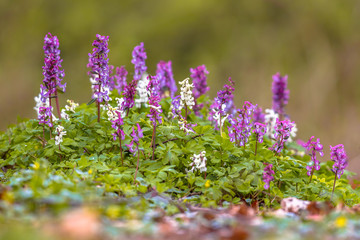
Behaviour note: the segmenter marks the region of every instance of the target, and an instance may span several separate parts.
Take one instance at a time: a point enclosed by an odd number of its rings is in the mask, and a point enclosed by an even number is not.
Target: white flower
[[[180,97],[181,95],[180,104],[180,110],[185,107],[185,104],[190,110],[195,105],[192,89],[194,86],[193,84],[189,84],[189,78],[187,78],[182,81],[179,82],[180,85],[181,83],[181,88]]]
[[[56,128],[56,131],[58,135],[56,136],[55,137],[55,144],[58,145],[62,142],[63,142],[63,136],[66,135],[66,131],[64,131],[64,127],[63,127],[60,125],[59,124]]]
[[[108,117],[108,120],[111,121],[117,120],[118,116],[116,112],[120,112],[121,113],[121,117],[124,118],[126,114],[127,113],[123,111],[121,107],[124,100],[123,98],[116,98],[117,106],[115,107],[110,106],[112,105],[107,105],[107,109],[108,109],[107,113]]]
[[[194,133],[194,131],[192,129],[187,126],[187,121],[184,119],[180,117],[179,116],[179,120],[178,123],[180,127],[180,130],[182,130],[186,132],[187,135],[189,132]]]
[[[79,106],[79,104],[74,102],[73,100],[69,100],[68,98],[67,103],[70,104],[65,106],[66,111],[69,111],[75,113],[75,108]]]
[[[136,89],[138,93],[140,98],[136,99],[135,100],[135,106],[138,108],[140,108],[142,103],[146,104],[145,105],[146,108],[147,106],[148,98],[148,94],[147,87],[149,83],[148,75],[147,74],[143,74],[142,78],[139,80],[137,85]]]
[[[41,99],[41,94],[40,94],[36,97],[34,97],[34,99],[36,103],[35,107],[33,108],[36,112],[38,116],[39,119],[39,108],[42,107],[49,107],[50,105],[49,100],[47,97],[46,102],[42,102]],[[55,121],[59,120],[54,116],[56,115],[52,114],[52,119]],[[40,87],[40,91],[41,93],[41,89]],[[50,109],[53,110],[53,109],[54,108]]]
[[[280,118],[279,117],[279,115],[272,109],[266,109],[265,112],[265,123],[267,127],[268,131],[267,130],[266,135],[270,138],[274,138],[275,131],[276,119]]]
[[[188,171],[192,172],[197,169],[201,171],[199,172],[206,172],[207,170],[206,163],[207,159],[205,155],[206,153],[206,151],[203,151],[199,154],[194,154],[193,157],[190,157],[191,161],[192,159],[192,164],[191,162],[190,167],[193,167]]]

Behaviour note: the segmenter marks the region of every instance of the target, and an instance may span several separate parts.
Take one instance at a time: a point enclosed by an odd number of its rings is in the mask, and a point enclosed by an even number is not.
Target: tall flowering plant
[[[126,145],[129,149],[130,152],[134,154],[134,157],[137,153],[137,164],[134,177],[134,183],[135,185],[137,173],[139,168],[139,159],[140,155],[139,148],[139,142],[142,137],[143,139],[143,131],[138,123],[137,124],[137,131],[133,126],[131,136],[132,138],[131,143]]]
[[[149,100],[150,112],[147,116],[149,117],[151,122],[153,126],[153,131],[152,140],[151,144],[153,149],[152,156],[153,161],[154,159],[154,155],[156,144],[155,145],[156,135],[156,129],[157,123],[160,124],[162,123],[162,119],[161,115],[162,111],[161,107],[159,103],[161,99],[159,93],[159,82],[156,77],[150,77],[149,75],[150,80],[147,89],[149,93]]]
[[[197,103],[197,99],[202,95],[209,91],[210,88],[208,87],[207,82],[207,76],[209,73],[206,68],[205,65],[201,65],[195,68],[190,68],[190,76],[193,80],[194,87],[193,90],[193,94],[195,101],[194,111],[196,115],[200,115],[199,111],[203,108],[203,104],[199,104]]]
[[[224,123],[225,119],[229,116],[225,116],[232,106],[233,102],[234,83],[230,77],[229,79],[230,85],[224,85],[224,90],[221,90],[217,92],[217,96],[214,100],[212,105],[210,107],[211,111],[209,113],[209,117],[208,119],[214,123],[216,129],[220,129],[220,132],[222,132],[222,127]]]
[[[62,84],[61,82],[64,76],[64,70],[61,70],[62,66],[61,67],[62,60],[60,57],[59,42],[58,38],[49,33],[44,37],[44,45],[43,47],[45,56],[44,60],[43,73],[44,78],[43,80],[43,84],[41,84],[41,100],[45,103],[49,98],[49,107],[47,111],[52,110],[52,98],[55,98],[57,109],[58,115],[61,120],[60,110],[57,92],[60,88],[64,93],[66,88],[66,83]],[[49,114],[50,120],[52,126],[52,114]]]
[[[316,141],[312,140],[314,139],[314,136],[311,136],[307,143],[303,144],[304,147],[309,151],[310,151],[311,160],[310,164],[306,167],[307,171],[307,175],[310,176],[310,181],[308,182],[311,182],[314,171],[315,170],[320,170],[320,164],[319,160],[317,160],[316,156],[316,152],[317,152],[322,156],[324,155],[323,150],[323,146],[324,145],[320,144],[320,140],[319,137]]]
[[[122,144],[122,140],[126,139],[125,138],[125,134],[122,128],[124,127],[122,127],[124,123],[122,116],[122,112],[118,110],[115,110],[113,115],[113,119],[111,120],[112,126],[112,127],[115,131],[116,132],[112,133],[114,141],[118,138],[119,140],[120,148],[120,152],[122,164],[123,167],[123,161]]]
[[[269,189],[270,187],[270,182],[274,180],[273,174],[274,175],[275,173],[273,169],[272,170],[273,165],[271,164],[265,163],[265,167],[263,173],[263,180],[265,183],[264,187],[265,189]]]
[[[334,192],[336,180],[338,178],[339,180],[344,172],[344,171],[348,164],[347,157],[343,144],[339,144],[335,146],[334,147],[330,146],[330,152],[331,150],[330,156],[331,154],[331,160],[334,161],[333,168],[332,166],[332,171],[335,173],[334,184],[333,183],[332,197]]]
[[[160,61],[157,65],[156,75],[159,81],[159,94],[161,98],[167,97],[169,96],[173,97],[177,90],[176,82],[175,81],[173,76],[172,67],[172,62],[170,61],[166,62],[164,61]]]
[[[285,113],[285,109],[284,109],[288,102],[289,98],[289,91],[287,88],[287,80],[288,76],[287,75],[283,76],[280,75],[280,73],[276,73],[273,77],[272,87],[273,97],[273,110],[279,114],[281,121],[283,118]]]
[[[280,154],[284,147],[285,143],[289,138],[290,137],[291,131],[294,125],[294,122],[290,122],[289,120],[280,121],[279,119],[276,119],[275,132],[274,137],[276,142],[275,143],[270,149]]]
[[[263,142],[263,138],[267,130],[266,125],[258,122],[255,122],[254,125],[253,133],[255,133],[256,139],[254,155],[258,154],[257,153],[257,146],[258,142],[261,143]]]
[[[229,133],[230,141],[234,142],[240,146],[244,146],[245,148],[245,145],[248,141],[248,139],[251,134],[251,126],[252,128],[251,116],[256,106],[252,105],[250,102],[246,101],[245,102],[242,109],[238,110],[239,115],[235,118],[231,118],[230,120],[231,126],[227,129],[229,129]]]
[[[142,77],[142,75],[146,72],[147,68],[145,61],[147,59],[147,55],[145,51],[144,44],[145,43],[141,42],[140,45],[135,46],[135,47],[132,53],[132,58],[131,63],[133,63],[135,68],[134,76],[134,80],[137,81],[139,81]]]
[[[184,119],[186,120],[188,115],[188,110],[193,108],[193,107],[195,104],[193,95],[192,90],[194,86],[192,82],[190,85],[189,80],[191,79],[187,78],[182,81],[178,82],[181,84],[180,101],[180,110],[184,108],[185,108],[185,115]]]
[[[96,99],[98,111],[98,122],[100,122],[100,104],[103,100],[105,101],[109,101],[109,94],[108,90],[109,80],[108,51],[109,53],[108,44],[109,36],[102,36],[98,33],[92,45],[93,46],[92,53],[89,53],[89,62],[86,66],[91,69],[88,73],[91,79],[93,86],[93,98]]]

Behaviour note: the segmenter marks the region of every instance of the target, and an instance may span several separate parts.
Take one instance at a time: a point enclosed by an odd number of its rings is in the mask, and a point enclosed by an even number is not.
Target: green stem
[[[61,119],[61,116],[59,102],[57,92],[56,90],[55,93],[55,97],[57,109],[57,114],[58,112],[59,119]]]
[[[331,202],[332,201],[335,188],[336,181],[337,177],[338,169],[335,174],[334,182],[333,187],[331,198]]]
[[[123,165],[123,159],[122,146],[121,137],[121,133],[119,137],[118,135],[120,146],[120,151],[121,157],[122,167]]]
[[[314,171],[314,169],[313,167],[310,178],[309,183],[311,183]]]
[[[136,178],[139,166],[139,160],[140,152],[139,154],[139,149],[138,147],[138,151],[137,155],[138,153],[137,164],[136,169],[134,177],[134,186],[136,182]]]
[[[154,154],[156,146],[155,142],[156,136],[156,125],[154,125],[153,128],[152,144],[152,151],[153,149],[152,154],[152,159],[153,161],[155,157],[154,157],[155,155]]]
[[[256,138],[255,147],[255,155],[254,153],[255,157],[257,153],[257,148],[258,140],[257,142],[258,136],[258,134],[256,134]]]

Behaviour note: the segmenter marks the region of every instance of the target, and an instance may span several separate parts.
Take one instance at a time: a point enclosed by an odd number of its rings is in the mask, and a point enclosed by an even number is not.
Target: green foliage
[[[39,206],[50,206],[55,212],[72,205],[97,202],[115,198],[130,199],[136,198],[144,199],[147,204],[153,204],[154,198],[147,198],[145,195],[154,191],[167,196],[170,211],[177,209],[169,199],[178,200],[208,206],[225,205],[242,201],[250,202],[257,201],[263,207],[271,203],[277,205],[279,199],[291,196],[308,200],[330,200],[334,176],[331,170],[332,162],[321,163],[321,171],[315,172],[311,184],[305,166],[310,160],[309,155],[301,156],[305,150],[293,143],[289,144],[280,156],[269,150],[272,140],[265,138],[263,143],[258,145],[257,155],[254,155],[255,139],[253,135],[245,147],[239,147],[230,142],[226,133],[221,136],[208,121],[191,114],[189,119],[197,124],[193,133],[186,135],[179,127],[176,119],[166,118],[170,107],[170,99],[163,99],[161,103],[164,110],[164,123],[157,127],[155,160],[152,160],[152,149],[150,145],[152,137],[152,127],[147,117],[147,108],[133,109],[125,119],[123,129],[127,137],[122,142],[124,166],[121,162],[119,142],[113,140],[111,124],[106,117],[106,111],[102,111],[101,122],[97,122],[95,106],[83,104],[76,109],[76,113],[71,113],[68,120],[60,120],[54,125],[61,124],[67,132],[60,145],[56,145],[54,139],[55,131],[41,125],[35,120],[28,120],[10,128],[0,135],[0,166],[3,170],[0,174],[1,180],[0,205],[13,212],[13,207],[20,205],[23,212],[39,210]],[[351,188],[346,178],[353,174],[346,171],[342,178],[336,182],[335,201],[343,201],[348,205],[359,203],[359,192]],[[137,156],[130,153],[126,145],[131,141],[130,135],[132,128],[138,122],[144,131],[144,137],[140,142],[140,165],[135,185],[133,185]],[[207,164],[207,173],[190,172],[190,157],[206,150]],[[262,178],[264,163],[272,163],[276,178],[271,182],[269,191],[264,190]],[[155,206],[164,205],[162,200]]]

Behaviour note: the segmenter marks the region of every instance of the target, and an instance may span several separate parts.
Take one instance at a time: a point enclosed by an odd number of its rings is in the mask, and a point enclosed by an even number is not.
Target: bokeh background
[[[59,37],[67,90],[61,98],[63,107],[66,99],[72,99],[80,103],[89,102],[91,94],[86,65],[91,46],[96,34],[109,35],[110,64],[117,66],[124,65],[132,73],[131,52],[135,45],[144,42],[148,57],[147,63],[150,74],[155,72],[157,62],[161,60],[172,60],[175,79],[179,81],[189,76],[189,68],[204,64],[210,72],[208,82],[211,88],[209,94],[213,98],[230,75],[236,83],[235,101],[239,107],[246,99],[265,108],[271,108],[271,91],[272,75],[278,72],[289,75],[288,86],[291,92],[287,112],[298,125],[298,138],[306,140],[313,135],[321,140],[325,149],[325,159],[329,159],[329,145],[344,144],[349,156],[351,170],[360,173],[360,110],[360,1],[344,0],[339,1],[319,0],[288,1],[284,0],[240,0],[236,1],[224,0],[194,0],[170,1],[110,0],[106,1],[92,0],[64,0],[60,1],[40,0],[0,0],[0,130],[5,130],[8,125],[17,121],[17,116],[24,118],[35,118],[34,98],[39,92],[39,86],[42,81],[43,49],[43,38],[48,31]]]

